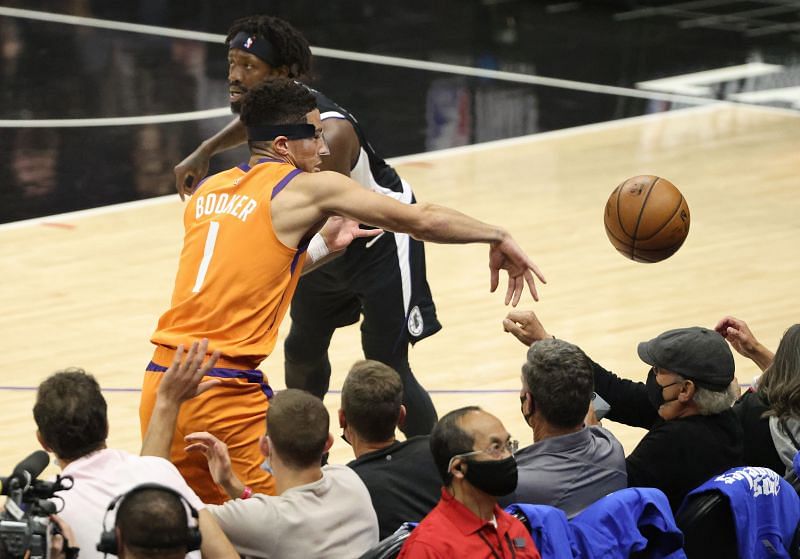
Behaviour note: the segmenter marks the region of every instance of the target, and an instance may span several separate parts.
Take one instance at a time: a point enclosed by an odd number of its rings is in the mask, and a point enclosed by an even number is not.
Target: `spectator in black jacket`
[[[344,382],[338,419],[343,430],[343,438],[351,445],[356,458],[348,464],[362,480],[368,489],[378,520],[381,540],[390,535],[405,521],[421,521],[438,502],[441,492],[441,479],[430,449],[429,436],[416,436],[401,442],[396,440],[395,431],[405,419],[406,411],[403,401],[403,386],[399,374],[392,368],[378,361],[362,360],[353,365]]]
[[[724,336],[736,351],[752,360],[763,372],[755,384],[740,397],[733,409],[744,429],[744,460],[747,465],[768,467],[782,475],[790,473],[794,456],[800,448],[800,324],[795,324],[787,330],[774,354],[758,341],[744,321],[728,316],[719,321],[715,329]]]
[[[677,510],[688,491],[715,475],[743,462],[743,431],[731,408],[736,396],[733,355],[723,337],[714,331],[698,327],[690,327],[667,331],[653,339],[639,344],[638,353],[641,359],[651,366],[646,383],[622,379],[593,362],[595,391],[610,404],[611,408],[605,418],[649,430],[626,460],[629,487],[656,487],[667,495],[673,510]],[[504,322],[505,329],[525,343],[533,343],[550,337],[534,313],[512,313]]]

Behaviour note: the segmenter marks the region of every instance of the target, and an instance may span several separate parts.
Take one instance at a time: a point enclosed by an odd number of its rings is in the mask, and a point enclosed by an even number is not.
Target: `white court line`
[[[714,103],[714,99],[691,96],[642,91],[637,89],[525,74],[397,57],[354,52],[320,47],[310,47],[314,56],[436,72],[476,77],[596,93],[696,105]],[[51,13],[0,6],[0,15],[99,28],[216,43],[223,43],[226,36],[208,33],[85,17]]]
[[[712,95],[713,91],[709,86],[713,84],[763,76],[778,73],[784,70],[784,66],[759,62],[750,62],[750,63],[707,70],[646,81],[636,82],[636,88],[688,95],[707,96]]]
[[[537,142],[560,137],[567,137],[586,132],[617,128],[629,124],[670,118],[674,115],[683,115],[689,112],[709,112],[732,106],[740,106],[735,104],[721,102],[715,104],[637,116],[552,131],[536,133],[519,137],[497,140],[466,146],[461,146],[429,152],[386,159],[389,164],[396,165],[426,162],[450,156],[484,151],[501,147]],[[85,218],[128,210],[179,202],[177,193],[157,197],[65,213],[0,224],[0,233],[48,223],[63,223]]]
[[[0,128],[60,128],[83,127],[116,126],[121,126],[170,123],[208,119],[226,116],[233,117],[229,106],[219,108],[202,110],[188,112],[124,117],[86,118],[60,119],[22,119],[18,120],[0,119]]]

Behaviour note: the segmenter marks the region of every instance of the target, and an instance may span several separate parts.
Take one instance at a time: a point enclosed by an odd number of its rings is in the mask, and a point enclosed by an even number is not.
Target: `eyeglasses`
[[[484,453],[494,458],[499,458],[507,453],[513,455],[516,453],[519,447],[519,442],[514,439],[510,439],[504,444],[495,443],[488,448],[483,450],[474,451],[453,456],[453,459],[458,458],[464,458]]]

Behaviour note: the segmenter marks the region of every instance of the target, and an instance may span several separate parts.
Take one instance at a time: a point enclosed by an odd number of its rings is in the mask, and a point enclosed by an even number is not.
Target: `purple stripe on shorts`
[[[250,383],[256,383],[261,385],[262,390],[269,400],[275,395],[273,389],[265,382],[263,373],[259,370],[244,370],[225,368],[213,368],[206,372],[206,376],[221,378],[238,378],[245,379]],[[146,368],[147,371],[156,372],[165,372],[168,368],[157,364],[151,361]]]
[[[295,169],[290,172],[274,187],[272,192],[271,199],[274,199],[277,194],[297,175],[302,172],[300,169]]]

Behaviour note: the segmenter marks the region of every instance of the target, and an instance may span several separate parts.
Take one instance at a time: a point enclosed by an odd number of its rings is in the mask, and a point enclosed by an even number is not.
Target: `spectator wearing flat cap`
[[[699,327],[673,329],[638,345],[638,356],[651,367],[645,383],[620,378],[593,362],[595,390],[612,407],[605,418],[626,424],[647,429],[647,433],[625,460],[629,487],[656,487],[666,494],[674,511],[688,492],[714,475],[741,464],[743,460],[743,431],[731,408],[737,396],[733,355],[724,338],[715,331]],[[523,316],[518,313],[504,321],[504,327],[527,345],[550,337],[534,313],[527,311]]]

